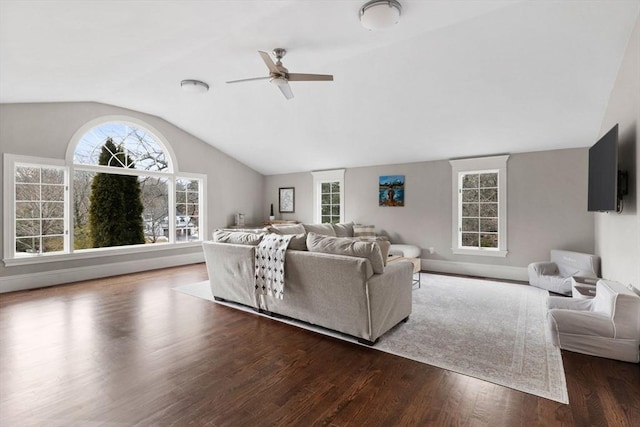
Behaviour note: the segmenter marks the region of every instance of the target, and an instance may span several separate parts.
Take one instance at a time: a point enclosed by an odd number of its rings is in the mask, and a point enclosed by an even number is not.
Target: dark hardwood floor
[[[170,288],[207,279],[205,267],[201,264],[0,295],[0,426],[121,426],[140,425],[213,426],[308,425],[357,426],[543,426],[640,425],[640,365],[563,352],[570,404],[566,405],[325,336],[173,291]]]

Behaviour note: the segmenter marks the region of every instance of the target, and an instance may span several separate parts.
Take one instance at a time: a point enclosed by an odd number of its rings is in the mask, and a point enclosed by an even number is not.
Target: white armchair
[[[580,353],[636,363],[640,361],[640,298],[636,293],[617,282],[602,280],[597,281],[596,290],[596,296],[592,299],[577,299],[551,296],[548,300],[548,325],[551,330],[553,344],[563,349]]]
[[[596,278],[599,277],[600,269],[600,258],[596,255],[560,250],[550,250],[550,261],[546,262],[536,262],[529,264],[528,268],[529,284],[534,286],[560,294],[571,295],[571,290],[572,284],[571,277],[576,276]]]

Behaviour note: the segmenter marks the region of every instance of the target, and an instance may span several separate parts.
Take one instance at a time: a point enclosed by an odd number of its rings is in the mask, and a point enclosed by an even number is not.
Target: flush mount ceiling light
[[[181,85],[182,89],[186,92],[197,93],[203,93],[209,91],[209,86],[207,83],[197,80],[190,79],[186,79],[181,81]]]
[[[396,0],[372,0],[363,5],[360,9],[360,21],[364,28],[371,30],[377,30],[389,27],[398,23],[401,12],[401,4]]]

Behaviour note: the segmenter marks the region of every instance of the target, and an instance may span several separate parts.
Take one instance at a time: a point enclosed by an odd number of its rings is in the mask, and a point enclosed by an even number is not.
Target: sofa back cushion
[[[334,229],[332,224],[327,223],[323,224],[303,224],[304,229],[308,233],[314,233],[320,235],[336,237],[336,233]]]
[[[365,258],[369,260],[374,273],[379,274],[383,273],[384,269],[384,262],[380,248],[376,242],[363,242],[354,240],[350,238],[343,238],[324,236],[311,232],[307,236],[307,247],[310,252],[316,252]]]
[[[267,232],[282,235],[294,235],[289,244],[288,249],[305,251],[307,250],[306,241],[306,233],[304,227],[300,224],[293,225],[272,225],[266,227]]]
[[[257,246],[262,240],[265,234],[264,232],[257,233],[253,232],[237,231],[220,230],[216,230],[213,234],[213,238],[214,242],[224,243],[239,244]]]
[[[550,259],[557,264],[560,276],[565,277],[575,276],[592,277],[598,277],[600,272],[600,259],[597,255],[561,250],[551,250],[550,253],[551,254]]]
[[[336,237],[353,237],[354,235],[354,231],[353,229],[354,223],[352,222],[348,223],[342,223],[332,224]]]

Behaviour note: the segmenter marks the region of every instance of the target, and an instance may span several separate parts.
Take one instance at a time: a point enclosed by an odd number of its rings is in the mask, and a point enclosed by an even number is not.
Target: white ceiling
[[[271,174],[588,146],[597,139],[606,106],[627,43],[640,10],[640,0],[544,1],[432,1],[400,0],[404,9],[398,26],[373,33],[360,27],[357,10],[366,0],[354,1],[176,1],[0,1],[0,103],[86,101],[107,103],[160,116],[264,174]],[[295,98],[288,101],[267,80],[229,85],[224,81],[268,75],[257,50],[270,51],[277,46],[289,50],[283,62],[290,72],[334,74],[335,82],[291,82]],[[206,81],[212,88],[205,94],[184,93],[178,83],[188,78]]]

